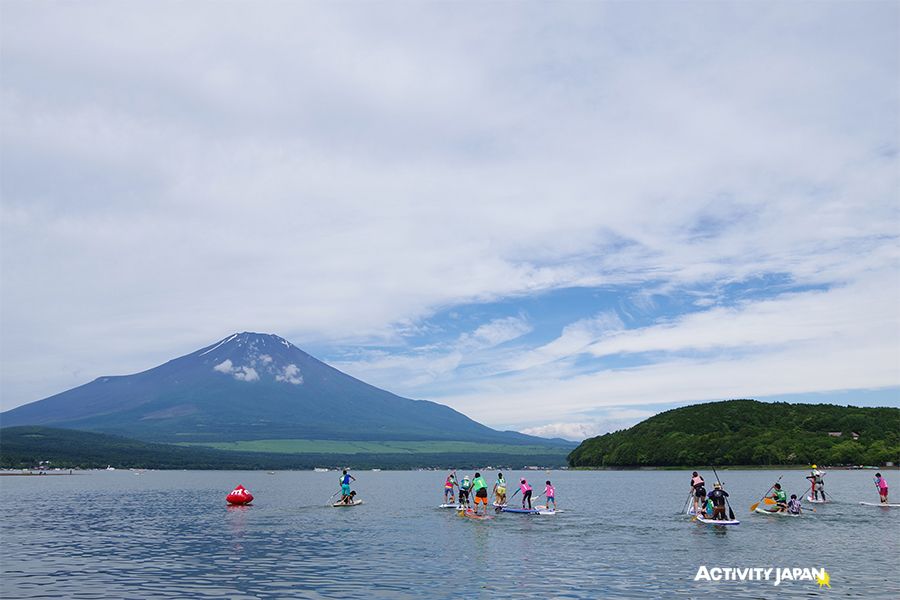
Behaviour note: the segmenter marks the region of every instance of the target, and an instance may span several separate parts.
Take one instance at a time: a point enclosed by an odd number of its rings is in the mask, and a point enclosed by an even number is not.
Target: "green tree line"
[[[570,466],[597,467],[682,466],[703,465],[791,465],[797,464],[862,465],[881,466],[888,462],[900,463],[900,408],[866,408],[820,404],[765,403],[752,400],[733,400],[684,407],[660,413],[628,429],[586,440],[568,456]],[[828,435],[840,432],[840,437]]]

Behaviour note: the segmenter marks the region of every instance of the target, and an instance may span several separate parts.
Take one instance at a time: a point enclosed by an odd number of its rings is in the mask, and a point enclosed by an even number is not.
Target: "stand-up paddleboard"
[[[703,517],[696,517],[696,521],[706,524],[718,526],[731,526],[740,524],[740,520],[716,520]]]
[[[450,509],[454,509],[458,510],[462,508],[462,506],[458,504],[450,504],[444,503],[440,505],[439,504],[439,508],[445,509],[449,508]]]
[[[810,496],[806,496],[806,500],[811,503],[819,503],[819,504],[823,503],[827,503],[828,501],[824,499],[815,499]]]
[[[493,515],[481,514],[476,514],[473,510],[470,509],[466,510],[460,510],[456,513],[460,516],[476,520],[489,520],[494,518]]]
[[[892,503],[870,502],[859,502],[860,505],[871,506],[877,506],[882,507],[895,508],[900,507],[900,504],[896,503]]]
[[[801,516],[800,514],[796,514],[785,511],[770,511],[765,509],[761,507],[757,507],[755,510],[756,513],[774,516],[797,517]]]
[[[493,504],[492,505],[497,508],[507,507],[507,504],[501,504],[497,502],[493,502]]]
[[[536,514],[540,513],[540,510],[535,508],[530,509],[524,508],[507,507],[501,507],[501,512],[505,512],[521,514]]]
[[[363,504],[362,500],[356,499],[349,503],[337,502],[332,504],[333,507],[348,507],[357,506]]]

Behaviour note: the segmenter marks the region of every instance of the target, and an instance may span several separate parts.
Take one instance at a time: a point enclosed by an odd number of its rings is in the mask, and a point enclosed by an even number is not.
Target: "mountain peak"
[[[206,367],[219,374],[233,377],[236,381],[251,382],[269,379],[279,383],[294,385],[300,385],[304,382],[300,364],[308,355],[282,337],[273,334],[250,332],[242,332],[233,334],[206,348],[200,350],[194,354]]]

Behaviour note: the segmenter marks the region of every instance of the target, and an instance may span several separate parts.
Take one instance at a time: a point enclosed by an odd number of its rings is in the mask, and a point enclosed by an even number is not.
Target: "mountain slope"
[[[243,332],[144,372],[127,376],[101,377],[88,384],[0,414],[1,426],[40,425],[117,434],[153,441],[225,441],[258,439],[447,440],[556,445],[559,443],[512,432],[499,432],[480,424],[446,406],[432,402],[406,399],[358,380],[319,361],[278,336]]]
[[[827,404],[764,403],[752,400],[732,400],[684,407],[660,413],[628,429],[585,440],[568,457],[570,465],[595,467],[725,465],[826,464],[882,464],[887,461],[900,462],[900,409],[845,407]],[[860,434],[854,441],[852,433]]]
[[[519,454],[517,449],[528,447],[510,445],[497,447],[503,451],[494,451],[490,445],[471,444],[486,448],[468,448],[458,451],[407,453],[321,453],[239,452],[144,442],[117,436],[72,430],[30,426],[0,428],[0,468],[32,468],[42,461],[50,461],[50,468],[104,468],[108,465],[123,468],[182,469],[305,469],[324,466],[351,465],[355,468],[406,468],[442,466],[475,467],[487,464],[504,465],[520,468],[527,464],[538,464],[551,467],[566,464],[563,449],[546,447],[546,453]]]

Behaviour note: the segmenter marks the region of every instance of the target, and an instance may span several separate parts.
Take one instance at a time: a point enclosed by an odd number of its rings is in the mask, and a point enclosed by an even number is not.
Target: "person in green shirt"
[[[787,508],[787,498],[786,494],[782,489],[780,483],[775,483],[773,491],[771,498],[776,502],[777,509],[771,512],[784,512]]]
[[[486,482],[480,473],[476,472],[475,477],[472,483],[472,489],[474,493],[474,506],[475,514],[478,514],[478,510],[479,504],[483,504],[484,508],[484,514],[487,514],[488,498],[488,492]]]
[[[460,506],[467,508],[469,505],[469,493],[472,488],[472,484],[467,474],[463,479],[461,483],[458,484],[459,500]]]

